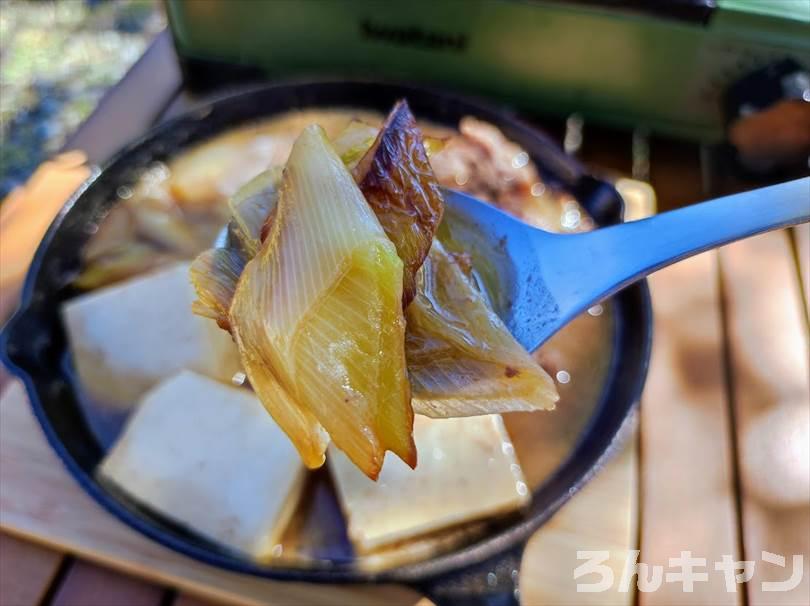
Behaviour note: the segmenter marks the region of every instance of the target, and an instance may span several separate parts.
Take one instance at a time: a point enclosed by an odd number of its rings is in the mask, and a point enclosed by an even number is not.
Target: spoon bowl
[[[446,213],[444,222],[452,240],[475,252],[491,264],[486,273],[497,282],[490,291],[498,294],[492,305],[525,350],[533,351],[580,313],[625,287],[666,266],[704,251],[764,232],[810,221],[810,177],[800,179],[708,201],[635,222],[619,224],[584,233],[556,234],[531,226],[474,197],[452,190],[445,190]]]

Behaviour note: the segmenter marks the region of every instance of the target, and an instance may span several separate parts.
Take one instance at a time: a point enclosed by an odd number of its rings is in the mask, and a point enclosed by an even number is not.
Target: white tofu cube
[[[269,559],[298,501],[305,473],[297,451],[250,390],[225,385],[189,371],[184,371],[160,384],[148,393],[131,416],[121,437],[101,464],[99,470],[101,477],[111,482],[140,502],[209,538],[258,559]]]
[[[143,393],[163,379],[187,368],[228,383],[240,368],[239,355],[230,335],[219,328],[213,320],[194,315],[190,307],[196,296],[188,274],[189,264],[180,263],[154,273],[139,277],[81,296],[66,303],[63,312],[74,363],[84,389],[96,401],[120,409],[126,409],[134,404]]]
[[[376,483],[359,471],[342,452],[333,447],[329,449],[328,462],[348,524],[348,535],[359,552],[367,552],[449,526],[516,509],[526,504],[531,497],[500,414],[474,417],[439,419],[415,416],[414,437],[418,453],[417,467],[413,471],[397,457],[388,453],[381,473]]]

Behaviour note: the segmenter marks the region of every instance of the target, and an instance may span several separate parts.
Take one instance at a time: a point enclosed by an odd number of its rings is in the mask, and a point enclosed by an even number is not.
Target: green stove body
[[[492,98],[535,114],[570,114],[576,112],[598,121],[709,142],[721,139],[724,131],[723,94],[736,80],[774,61],[791,59],[806,71],[810,66],[810,0],[607,0],[603,2],[579,0],[411,0],[407,2],[376,0],[165,0],[177,51],[192,80],[204,70],[209,81],[217,72],[274,78],[360,76],[422,83]]]

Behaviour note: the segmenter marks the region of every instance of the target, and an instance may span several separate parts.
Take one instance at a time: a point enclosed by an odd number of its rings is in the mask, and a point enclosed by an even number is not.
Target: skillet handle
[[[415,587],[438,606],[520,606],[518,585],[520,564],[526,543],[521,542],[508,551],[475,565],[428,579]]]

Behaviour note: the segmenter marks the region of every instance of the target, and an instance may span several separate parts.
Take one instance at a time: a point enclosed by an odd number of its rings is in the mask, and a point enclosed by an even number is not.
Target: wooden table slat
[[[810,315],[810,224],[804,224],[794,228],[794,235],[796,246],[797,257],[807,310]]]
[[[202,599],[187,593],[183,593],[176,596],[176,597],[170,606],[226,606],[224,603],[211,601]]]
[[[635,591],[623,593],[618,590],[618,582],[626,553],[637,546],[638,492],[637,464],[638,456],[638,436],[635,430],[612,460],[531,538],[523,559],[520,585],[523,605],[584,606],[631,606],[635,599]],[[608,592],[578,593],[575,585],[593,581],[592,577],[575,580],[574,570],[585,562],[577,559],[577,552],[582,550],[607,551],[610,559],[603,563],[611,569],[617,582]]]
[[[124,78],[107,91],[93,112],[67,140],[63,150],[82,150],[87,156],[90,163],[101,166],[127,144],[140,138],[155,122],[177,94],[182,85],[182,76],[170,32],[165,30],[156,36],[146,51],[128,71]]]
[[[4,533],[0,533],[0,606],[35,606],[41,601],[58,571],[64,556],[59,552],[22,540]]]
[[[755,574],[748,586],[750,606],[810,604],[810,464],[807,453],[810,431],[810,386],[807,327],[794,260],[786,232],[773,232],[729,246],[720,251],[723,286],[727,303],[727,324],[733,397],[739,447],[742,495],[742,519],[745,559],[756,562]],[[793,555],[803,555],[802,581],[793,591],[766,592],[762,583],[780,581],[790,578]],[[787,569],[763,561],[763,550],[786,557]]]
[[[159,606],[162,602],[165,591],[156,585],[145,582],[84,561],[76,561],[71,566],[55,594],[50,606]]]
[[[679,141],[653,136],[649,143],[649,157],[650,183],[654,187],[658,202],[658,212],[664,212],[707,199],[703,184],[702,152],[698,146],[686,141]]]
[[[724,367],[724,353],[716,252],[709,252],[668,268],[649,278],[655,312],[654,340],[650,371],[642,400],[642,489],[641,562],[669,570],[669,560],[687,549],[696,557],[706,558],[709,567],[727,553],[739,560],[730,426]],[[723,575],[710,570],[708,582],[696,584],[693,593],[684,593],[681,583],[663,583],[657,591],[638,594],[641,606],[680,604],[736,605],[741,603],[741,593],[726,593]]]

